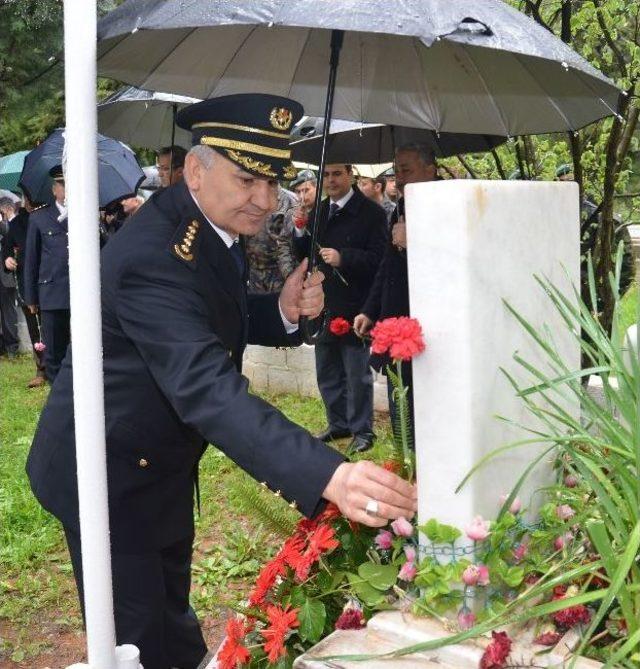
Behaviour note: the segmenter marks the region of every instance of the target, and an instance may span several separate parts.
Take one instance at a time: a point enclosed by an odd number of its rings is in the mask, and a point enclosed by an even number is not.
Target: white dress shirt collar
[[[336,201],[330,199],[330,204],[337,204],[341,210],[351,198],[355,192],[352,186],[347,193],[343,197]]]
[[[194,194],[190,190],[189,192],[194,202],[203,216],[211,226],[225,244],[227,248],[231,248],[234,243],[238,241],[238,236],[234,237],[228,233],[228,232],[216,225],[209,219],[200,206]]]

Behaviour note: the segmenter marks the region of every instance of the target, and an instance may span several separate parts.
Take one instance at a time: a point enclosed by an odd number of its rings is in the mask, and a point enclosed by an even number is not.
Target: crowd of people
[[[193,505],[199,459],[211,442],[291,507],[312,518],[330,501],[350,520],[381,528],[391,519],[412,517],[416,509],[416,487],[369,461],[348,462],[349,454],[366,452],[374,446],[372,369],[385,373],[387,359],[371,355],[366,337],[377,320],[410,315],[404,189],[409,184],[441,179],[433,150],[423,144],[397,146],[393,168],[373,177],[358,175],[351,164],[330,163],[323,170],[324,192],[316,218],[318,180],[312,169],[296,171],[290,161],[290,132],[303,113],[299,104],[285,98],[259,94],[226,96],[191,105],[178,114],[178,124],[192,133],[192,148],[168,146],[157,152],[160,186],[147,201],[133,192],[104,208],[95,225],[103,248],[101,258],[105,410],[115,620],[118,643],[135,643],[145,668],[197,667],[207,650],[188,598],[194,534]],[[58,165],[51,170],[52,201],[46,205],[0,197],[2,264],[0,291],[2,352],[14,358],[18,350],[16,304],[24,314],[34,351],[35,375],[29,387],[53,383],[26,465],[34,496],[63,524],[79,592],[82,596],[82,567],[77,495],[70,330],[68,234],[64,176]],[[299,318],[316,318],[324,311],[351,323],[349,333],[322,332],[314,346],[317,381],[326,411],[327,427],[315,437],[251,393],[241,375],[243,351],[248,343],[277,346],[300,345]],[[405,385],[411,389],[412,366],[406,362],[401,370]],[[316,253],[318,271],[307,274],[307,256]],[[350,439],[346,452],[329,446],[340,439]],[[397,409],[389,382],[389,406],[392,419]],[[317,248],[309,248],[316,219]]]

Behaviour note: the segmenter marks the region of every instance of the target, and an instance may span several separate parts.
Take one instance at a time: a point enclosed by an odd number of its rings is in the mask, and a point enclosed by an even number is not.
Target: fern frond
[[[232,484],[236,491],[236,496],[244,511],[253,515],[258,519],[269,529],[275,533],[284,537],[290,536],[295,530],[299,515],[292,511],[281,498],[276,497],[250,478],[244,476]]]

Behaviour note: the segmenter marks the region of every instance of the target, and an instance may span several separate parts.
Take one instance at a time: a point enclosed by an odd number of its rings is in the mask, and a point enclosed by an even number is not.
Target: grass
[[[11,667],[32,667],[44,651],[56,651],[60,633],[67,631],[79,634],[82,628],[70,563],[59,523],[41,508],[33,496],[24,470],[26,459],[39,414],[46,400],[48,389],[27,389],[26,384],[34,372],[31,357],[23,356],[16,361],[0,360],[0,397],[2,401],[0,413],[0,627],[0,659],[5,653],[13,663]],[[226,617],[228,608],[236,606],[245,598],[261,565],[270,555],[281,540],[262,524],[246,498],[247,485],[260,487],[219,451],[211,447],[203,458],[200,470],[201,510],[196,522],[196,542],[193,569],[192,603],[204,625],[210,644],[219,638],[220,621]],[[326,424],[321,400],[288,395],[280,396],[264,396],[291,419],[313,432],[320,431]],[[376,428],[379,438],[373,453],[375,460],[386,456],[392,450],[388,420],[377,421]],[[294,519],[298,516],[282,502],[284,512]]]
[[[621,329],[624,331],[630,326],[636,323],[637,317],[637,312],[638,298],[640,287],[637,282],[634,282],[621,300],[619,308],[620,309]]]

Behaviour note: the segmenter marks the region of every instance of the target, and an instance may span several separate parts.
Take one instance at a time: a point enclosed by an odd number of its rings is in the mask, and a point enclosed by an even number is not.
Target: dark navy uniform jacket
[[[102,253],[102,314],[108,481],[112,545],[128,551],[143,551],[168,545],[193,534],[194,473],[207,442],[216,445],[247,472],[310,517],[322,509],[321,493],[344,457],[287,419],[264,400],[249,394],[247,380],[239,372],[246,342],[290,346],[294,337],[287,335],[279,312],[277,295],[247,295],[232,254],[198,209],[183,182],[154,195],[107,244]],[[67,355],[42,414],[26,466],[33,491],[40,502],[66,525],[77,530],[78,518],[72,396],[71,354]]]
[[[68,234],[67,219],[58,222],[59,211],[56,205],[52,204],[30,213],[26,245],[24,273],[24,300],[27,305],[36,304],[43,310],[70,309],[69,289],[69,269]]]

